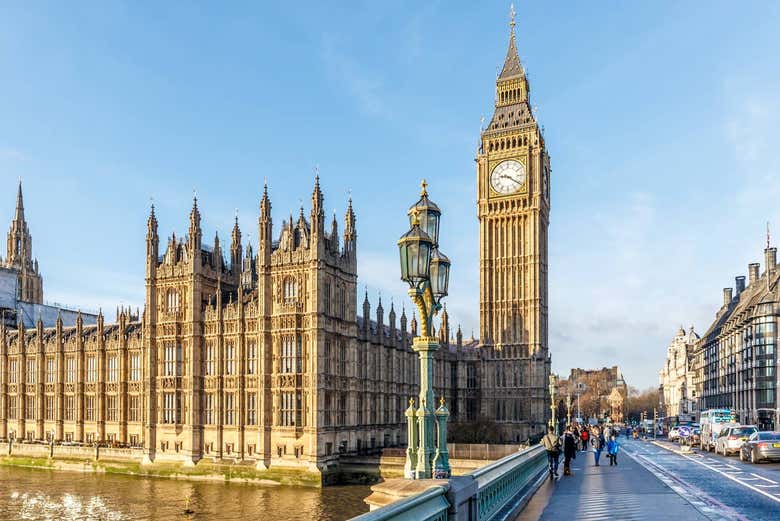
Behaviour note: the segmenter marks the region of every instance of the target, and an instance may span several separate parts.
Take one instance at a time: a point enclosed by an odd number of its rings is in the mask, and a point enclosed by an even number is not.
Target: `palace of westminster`
[[[119,308],[115,324],[106,323],[103,316],[52,310],[43,304],[43,278],[32,255],[32,242],[25,215],[20,184],[5,259],[0,259],[0,288],[13,287],[0,325],[0,438],[119,444],[141,448],[144,462],[177,461],[193,465],[203,458],[247,462],[260,468],[279,467],[325,472],[338,465],[338,456],[406,443],[405,407],[418,390],[420,369],[411,345],[417,322],[391,307],[386,316],[381,300],[372,312],[367,295],[359,306],[356,217],[350,201],[343,223],[326,222],[323,195],[316,179],[309,212],[287,220],[274,232],[267,187],[260,198],[256,249],[244,246],[237,221],[224,251],[218,236],[208,245],[202,236],[200,211],[194,199],[185,238],[173,234],[161,244],[153,206],[147,220],[144,308],[139,312]],[[479,220],[480,340],[464,340],[459,327],[453,334],[445,309],[437,333],[441,346],[436,355],[434,390],[446,400],[454,422],[492,421],[505,442],[518,442],[541,434],[549,417],[549,378],[547,267],[550,167],[544,139],[530,108],[528,80],[518,55],[512,21],[506,61],[496,81],[495,115],[482,133],[476,160],[477,215]],[[39,305],[32,321],[17,313],[23,305]],[[433,205],[424,189],[416,205]]]

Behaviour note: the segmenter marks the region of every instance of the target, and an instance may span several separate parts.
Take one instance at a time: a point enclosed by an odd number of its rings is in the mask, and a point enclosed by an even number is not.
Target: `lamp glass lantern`
[[[440,299],[448,294],[448,287],[449,275],[451,263],[448,257],[436,248],[432,252],[430,270],[431,291],[437,299]]]
[[[439,232],[439,225],[441,214],[439,207],[432,201],[428,197],[425,187],[423,183],[423,191],[420,198],[417,203],[410,208],[408,212],[410,223],[412,226],[416,217],[422,230],[426,232],[433,242],[434,246],[438,244]]]
[[[421,227],[419,222],[415,217],[412,224],[412,228],[401,237],[398,242],[401,272],[401,279],[415,287],[430,276],[431,260],[431,253],[433,249],[433,242],[431,238]]]

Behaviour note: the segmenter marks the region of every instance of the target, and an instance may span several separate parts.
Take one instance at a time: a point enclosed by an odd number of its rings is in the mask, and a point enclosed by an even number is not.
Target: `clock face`
[[[490,178],[491,185],[494,190],[501,194],[510,194],[518,191],[525,182],[526,176],[525,168],[523,164],[514,160],[508,160],[500,163],[494,168]]]

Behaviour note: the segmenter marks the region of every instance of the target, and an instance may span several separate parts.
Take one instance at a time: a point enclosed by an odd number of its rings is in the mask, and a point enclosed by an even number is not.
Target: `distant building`
[[[777,325],[780,314],[780,274],[777,268],[777,248],[768,247],[764,250],[766,270],[760,274],[760,263],[749,263],[747,285],[744,275],[735,278],[735,290],[730,287],[723,289],[723,302],[713,322],[697,344],[694,355],[696,396],[700,410],[715,408],[730,408],[736,411],[741,422],[755,424],[764,429],[777,429],[780,424],[778,405],[777,364]]]
[[[558,381],[556,390],[559,403],[559,412],[568,395],[572,398],[572,418],[576,418],[579,404],[579,412],[582,418],[601,418],[608,417],[615,421],[621,421],[625,416],[625,408],[627,403],[628,387],[618,366],[590,370],[578,368],[571,369],[568,379]]]
[[[79,312],[62,306],[43,303],[43,278],[39,270],[38,261],[32,255],[32,239],[25,216],[21,180],[17,192],[15,213],[7,237],[6,259],[0,258],[0,321],[8,327],[15,327],[21,321],[26,328],[35,327],[40,319],[44,327],[54,327],[59,316],[63,324],[70,326],[75,325]],[[96,324],[97,315],[82,312],[82,321],[86,324]]]
[[[663,368],[659,372],[661,408],[668,424],[675,425],[681,422],[691,422],[696,421],[698,412],[694,380],[695,376],[694,367],[694,351],[699,338],[692,325],[687,333],[681,325],[679,330],[668,347],[666,361]]]

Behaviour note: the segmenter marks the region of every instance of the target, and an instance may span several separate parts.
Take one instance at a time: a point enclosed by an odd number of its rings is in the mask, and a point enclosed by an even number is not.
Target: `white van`
[[[710,451],[715,448],[715,441],[724,427],[737,424],[737,420],[735,411],[728,409],[712,409],[701,412],[700,417],[700,449]]]

